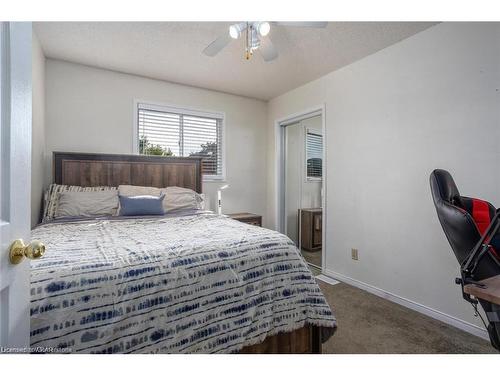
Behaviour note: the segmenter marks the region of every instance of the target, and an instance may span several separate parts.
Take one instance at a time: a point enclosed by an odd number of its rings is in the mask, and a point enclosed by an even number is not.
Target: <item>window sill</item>
[[[306,182],[322,182],[323,180],[324,179],[320,178],[307,177],[305,181]]]
[[[203,183],[225,183],[227,182],[226,178],[222,177],[218,178],[210,177],[203,177],[202,180]]]

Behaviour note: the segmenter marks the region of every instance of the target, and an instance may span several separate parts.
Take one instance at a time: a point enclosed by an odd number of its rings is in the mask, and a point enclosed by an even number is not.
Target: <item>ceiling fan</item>
[[[254,51],[258,50],[265,62],[272,61],[278,57],[278,52],[268,35],[271,30],[271,25],[282,26],[310,27],[315,28],[325,28],[328,22],[278,22],[256,21],[250,22],[240,22],[229,26],[228,32],[220,36],[207,46],[203,51],[205,55],[213,57],[217,54],[233,40],[239,39],[241,36],[245,36],[245,57],[248,61],[253,55]]]

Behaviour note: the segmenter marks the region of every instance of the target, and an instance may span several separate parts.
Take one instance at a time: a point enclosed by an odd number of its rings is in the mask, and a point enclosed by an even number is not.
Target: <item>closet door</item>
[[[299,232],[298,228],[299,224],[298,220],[299,216],[298,213],[301,206],[302,196],[301,198],[302,170],[302,153],[303,145],[302,136],[303,128],[299,122],[286,126],[285,131],[285,234],[289,237],[299,246]]]

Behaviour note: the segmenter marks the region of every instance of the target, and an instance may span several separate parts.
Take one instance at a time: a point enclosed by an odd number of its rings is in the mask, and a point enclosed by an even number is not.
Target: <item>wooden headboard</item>
[[[117,186],[121,184],[158,187],[178,186],[188,188],[201,194],[202,188],[201,157],[171,157],[136,155],[104,154],[65,152],[53,152],[53,169],[54,183],[58,184],[84,186]]]

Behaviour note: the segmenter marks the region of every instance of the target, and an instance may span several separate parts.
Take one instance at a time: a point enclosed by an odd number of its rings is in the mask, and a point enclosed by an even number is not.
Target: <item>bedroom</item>
[[[459,268],[457,244],[449,230],[437,187],[454,181],[440,169],[449,171],[461,193],[499,205],[498,149],[499,130],[500,22],[327,22],[316,17],[314,22],[239,21],[233,16],[222,22],[15,22],[3,24],[3,75],[9,84],[3,86],[2,133],[25,141],[2,149],[2,175],[11,185],[2,185],[2,198],[9,197],[11,206],[2,211],[11,227],[2,232],[3,253],[15,255],[2,258],[2,347],[34,347],[62,353],[176,353],[471,354],[498,353],[498,304],[481,302],[480,314],[491,328],[489,333],[454,280],[475,286]],[[12,292],[28,297],[30,316],[21,323],[4,317],[21,309]],[[18,100],[16,78],[30,87],[29,104],[8,106]],[[486,206],[488,221],[467,251],[479,241],[496,215]],[[20,126],[7,129],[5,124],[30,122],[29,138]],[[480,261],[491,260],[499,271],[493,249]],[[21,237],[26,241],[14,248],[10,242]],[[464,202],[468,199],[449,189]]]

